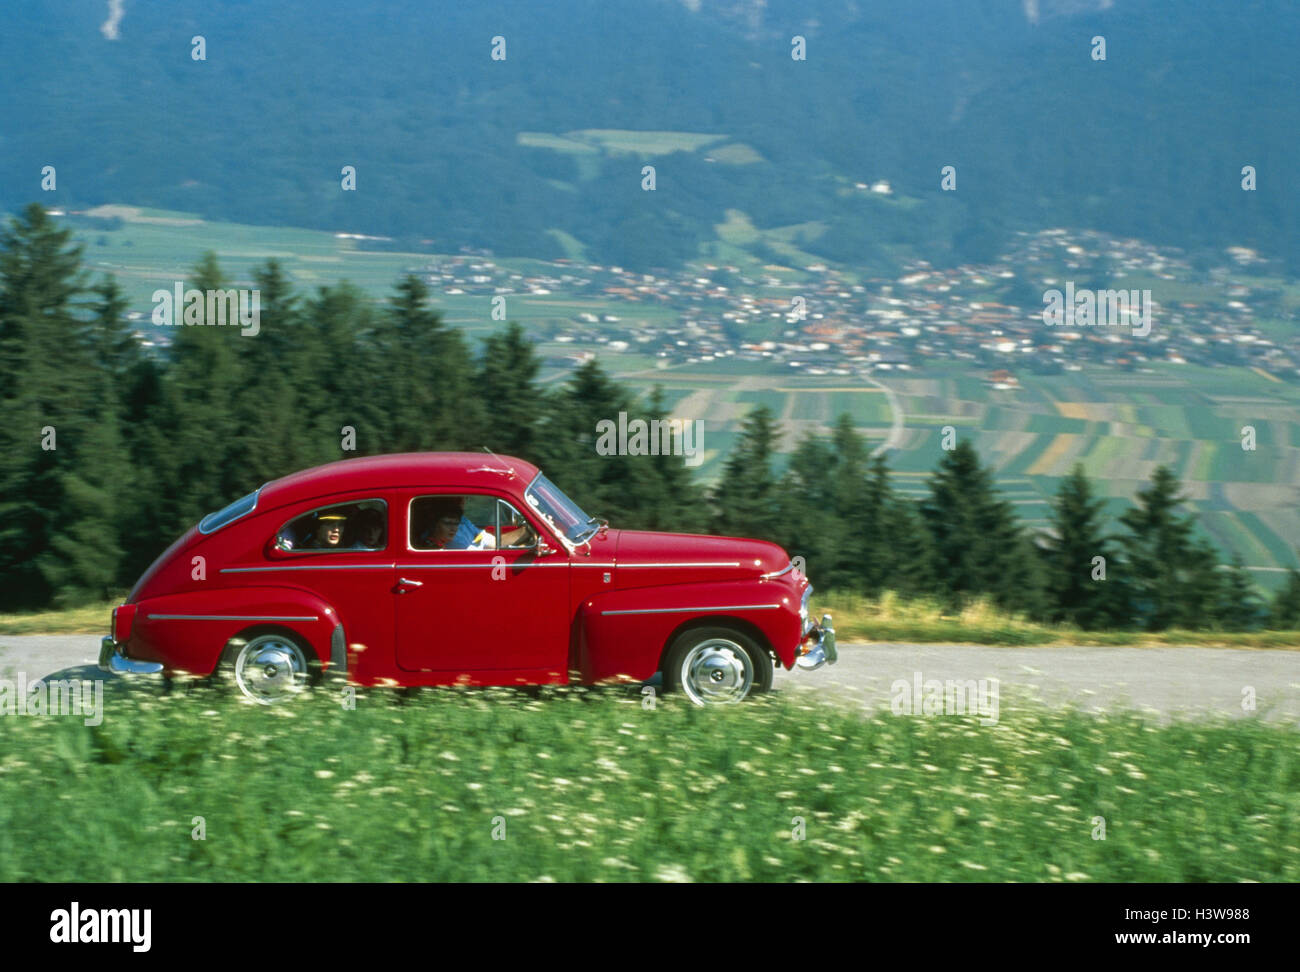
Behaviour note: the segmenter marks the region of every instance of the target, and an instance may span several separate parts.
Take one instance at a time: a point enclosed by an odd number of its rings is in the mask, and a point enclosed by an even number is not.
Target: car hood
[[[790,558],[779,545],[759,540],[645,531],[611,530],[607,539],[617,570],[617,587],[655,584],[726,580],[757,576],[781,570],[790,563]]]

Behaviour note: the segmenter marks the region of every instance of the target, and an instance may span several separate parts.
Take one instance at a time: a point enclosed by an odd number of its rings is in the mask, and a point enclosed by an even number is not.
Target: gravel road
[[[776,690],[850,697],[870,706],[889,705],[891,684],[900,679],[911,684],[918,671],[922,680],[996,679],[1004,707],[1010,695],[1028,690],[1051,705],[1072,702],[1090,709],[1129,705],[1167,715],[1223,714],[1234,717],[1249,715],[1300,722],[1300,651],[1189,647],[1000,647],[947,644],[875,644],[842,644],[839,663],[814,672],[777,673]],[[0,677],[12,678],[21,670],[29,681],[55,674],[70,678],[114,678],[97,670],[98,637],[90,635],[0,636]],[[1242,709],[1243,692],[1253,688],[1257,713]]]

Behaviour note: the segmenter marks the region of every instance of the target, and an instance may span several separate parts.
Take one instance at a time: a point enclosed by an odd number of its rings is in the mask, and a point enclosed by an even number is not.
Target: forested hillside
[[[0,208],[16,211],[34,198],[71,209],[115,201],[192,212],[212,219],[325,228],[396,237],[395,245],[453,251],[465,245],[544,259],[579,252],[594,261],[637,267],[672,266],[707,249],[729,209],[745,213],[761,231],[790,226],[799,247],[822,258],[884,268],[911,254],[939,263],[987,259],[1014,228],[1089,227],[1194,249],[1247,244],[1300,269],[1300,223],[1291,179],[1300,120],[1293,41],[1300,32],[1300,8],[1288,0],[1212,4],[1176,26],[1166,2],[1132,0],[1031,22],[1015,0],[929,0],[916,4],[823,3],[814,14],[796,0],[756,4],[656,0],[628,5],[587,0],[431,5],[415,0],[360,7],[346,1],[174,0],[164,5],[127,3],[112,40],[103,34],[104,5],[14,4],[1,35]],[[1258,168],[1258,191],[1241,191],[1242,166]],[[940,169],[956,166],[957,190],[940,192]],[[641,166],[657,166],[656,191],[642,191]],[[41,193],[41,168],[56,167],[57,189]],[[357,191],[341,191],[344,165],[356,166]],[[1090,39],[1107,38],[1107,60],[1092,60]],[[790,58],[795,34],[807,40],[807,60]],[[491,59],[493,37],[504,37],[505,60]],[[855,187],[889,181],[889,197]],[[195,36],[204,38],[205,61],[191,58]]]

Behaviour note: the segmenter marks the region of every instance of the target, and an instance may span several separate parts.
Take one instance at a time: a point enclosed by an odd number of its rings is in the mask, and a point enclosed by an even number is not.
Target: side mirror
[[[555,549],[546,543],[543,539],[539,537],[534,548],[536,556],[541,557],[547,556],[555,552]]]

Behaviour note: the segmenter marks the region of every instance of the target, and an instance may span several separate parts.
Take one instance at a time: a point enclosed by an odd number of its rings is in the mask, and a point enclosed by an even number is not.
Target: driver
[[[417,540],[421,547],[436,549],[458,549],[481,550],[498,548],[497,539],[489,530],[477,528],[464,514],[465,497],[443,497],[430,503],[433,513],[433,520]],[[525,524],[511,530],[502,530],[502,546],[514,546],[529,535],[529,527]]]
[[[441,549],[470,549],[478,530],[464,515],[464,497],[444,497],[432,501],[429,505],[432,509],[432,521],[418,539],[419,545],[424,548]]]

